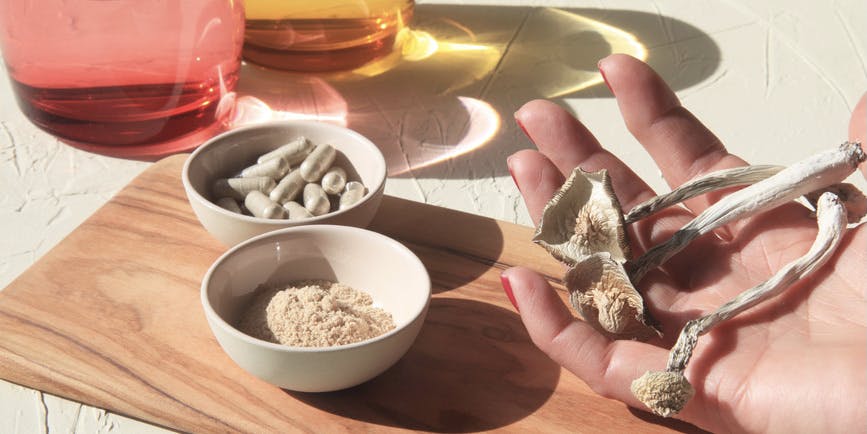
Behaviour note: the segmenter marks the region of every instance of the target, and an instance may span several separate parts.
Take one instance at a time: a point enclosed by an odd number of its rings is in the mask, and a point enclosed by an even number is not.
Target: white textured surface
[[[755,163],[786,164],[844,140],[850,111],[867,86],[867,53],[863,42],[867,29],[867,5],[862,1],[718,1],[674,0],[662,2],[605,1],[516,1],[509,4],[566,8],[574,15],[525,7],[507,9],[497,6],[508,2],[453,2],[435,9],[418,8],[420,22],[434,14],[471,18],[474,42],[485,42],[496,55],[491,61],[480,54],[446,59],[453,66],[424,74],[424,67],[442,67],[433,61],[400,67],[372,79],[349,84],[328,81],[326,95],[338,94],[338,111],[348,112],[347,125],[361,131],[377,143],[388,144],[410,165],[389,179],[386,193],[529,225],[525,209],[504,165],[505,156],[529,145],[511,121],[511,114],[528,98],[549,96],[579,80],[592,81],[596,57],[608,52],[591,33],[572,34],[565,24],[582,14],[634,34],[647,49],[648,59],[676,89],[684,104],[717,133],[730,150]],[[68,148],[30,124],[18,111],[3,71],[0,80],[0,287],[6,286],[148,165],[94,155]],[[163,429],[26,388],[0,381],[0,433],[78,432],[147,433]],[[657,169],[625,129],[607,88],[597,85],[556,98],[573,109],[601,140],[656,188],[665,188]],[[482,148],[461,157],[424,167],[418,164],[490,131],[495,135]],[[239,90],[256,89],[257,76],[248,67]],[[482,22],[467,11],[481,11]],[[863,189],[865,182],[859,177],[851,178]],[[312,102],[319,112],[323,101]],[[489,115],[497,112],[499,124]]]

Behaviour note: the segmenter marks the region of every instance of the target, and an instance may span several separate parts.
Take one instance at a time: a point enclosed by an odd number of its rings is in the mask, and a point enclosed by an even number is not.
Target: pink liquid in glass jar
[[[0,0],[0,41],[7,70],[21,110],[35,125],[74,146],[98,153],[128,157],[154,157],[188,149],[199,144],[199,140],[184,140],[218,127],[230,115],[240,64],[240,55],[243,42],[244,16],[242,4],[234,0]]]

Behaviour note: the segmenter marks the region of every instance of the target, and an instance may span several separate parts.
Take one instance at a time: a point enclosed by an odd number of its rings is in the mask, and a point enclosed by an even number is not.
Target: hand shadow
[[[390,176],[442,179],[476,179],[506,175],[505,157],[528,145],[510,121],[513,112],[530,99],[593,98],[610,97],[596,68],[596,61],[612,52],[623,52],[646,60],[677,90],[699,83],[713,75],[719,63],[719,49],[708,34],[683,21],[644,12],[622,10],[476,6],[419,4],[416,8],[413,26],[398,38],[399,44],[392,54],[352,71],[316,75],[294,74],[245,64],[238,87],[239,105],[234,124],[276,119],[314,119],[337,123],[358,131],[376,143],[386,156]]]
[[[474,432],[502,427],[528,416],[547,401],[559,381],[560,368],[532,344],[518,316],[513,312],[485,303],[471,300],[439,297],[432,300],[425,325],[411,349],[395,366],[371,381],[347,390],[316,394],[312,393],[286,392],[299,400],[324,411],[363,422],[408,429],[441,432]]]
[[[491,219],[389,196],[385,196],[376,215],[368,228],[400,241],[416,254],[429,272],[433,285],[432,290],[434,294],[459,288],[476,280],[497,266],[507,241],[515,243],[516,237],[507,240],[498,224]],[[519,240],[521,247],[509,246],[513,248],[533,248],[529,241]]]

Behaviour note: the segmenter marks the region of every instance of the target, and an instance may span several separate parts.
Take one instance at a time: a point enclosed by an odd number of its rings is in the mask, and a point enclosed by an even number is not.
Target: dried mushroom
[[[638,283],[649,270],[657,268],[688,245],[694,239],[728,223],[776,208],[803,195],[839,183],[855,171],[860,163],[867,160],[867,156],[857,143],[847,142],[834,149],[819,153],[797,162],[773,175],[750,186],[732,193],[710,206],[672,235],[667,241],[655,246],[631,263],[629,273],[632,282]]]
[[[651,248],[637,259],[631,261],[624,231],[624,219],[606,171],[589,173],[577,168],[544,209],[542,219],[533,240],[570,267],[564,277],[572,305],[592,327],[611,339],[646,339],[662,335],[650,318],[641,295],[634,287],[648,271],[657,268],[688,245],[694,239],[730,222],[776,208],[803,195],[815,207],[818,226],[817,240],[802,257],[788,264],[766,281],[745,291],[713,312],[687,322],[670,352],[665,371],[649,371],[632,382],[631,389],[635,396],[657,414],[667,417],[677,414],[696,393],[684,373],[699,338],[718,324],[775,296],[825,264],[839,245],[849,223],[860,221],[867,212],[867,197],[851,184],[840,183],[867,158],[859,143],[846,142],[837,148],[814,155],[785,168],[777,166],[754,166],[714,172],[689,182],[667,194],[656,197],[635,207],[625,219],[631,223],[689,198],[722,188],[738,185],[751,184],[747,187],[729,194],[707,208],[664,242]]]
[[[619,202],[613,190],[607,171],[589,172],[576,168],[560,189],[548,203],[543,211],[542,218],[532,241],[542,246],[557,259],[571,266],[591,255],[601,252],[608,252],[614,260],[623,263],[630,257],[629,248],[625,235],[623,218]]]
[[[730,187],[752,184],[767,178],[781,171],[785,166],[769,165],[752,165],[740,167],[725,169],[708,173],[688,181],[677,188],[667,193],[661,194],[633,207],[624,217],[626,225],[647,217],[661,210],[703,194]]]
[[[569,269],[564,278],[565,285],[569,291],[571,304],[582,315],[586,322],[611,339],[634,339],[645,340],[662,334],[650,322],[642,297],[630,282],[621,263],[612,259],[610,254],[603,252],[594,254],[582,260]]]
[[[686,404],[695,394],[695,390],[686,378],[680,372],[658,371],[649,371],[631,383],[631,390],[633,394],[637,398],[655,413],[664,417],[669,417],[679,413]]]
[[[867,213],[867,197],[855,185],[848,183],[840,183],[829,186],[823,189],[817,190],[805,195],[805,198],[815,210],[818,208],[817,204],[820,196],[825,192],[830,192],[835,194],[845,206],[847,213],[847,217],[848,223],[858,223]]]
[[[804,255],[786,265],[770,278],[758,285],[745,291],[710,313],[687,322],[670,352],[665,371],[649,371],[632,382],[631,389],[635,397],[657,414],[667,417],[677,414],[693,396],[694,390],[684,374],[688,363],[698,342],[699,336],[706,334],[717,325],[761,303],[782,293],[785,289],[803,279],[824,265],[832,256],[840,244],[847,229],[846,210],[840,198],[830,192],[824,192],[817,201],[817,217],[818,231],[814,243]]]

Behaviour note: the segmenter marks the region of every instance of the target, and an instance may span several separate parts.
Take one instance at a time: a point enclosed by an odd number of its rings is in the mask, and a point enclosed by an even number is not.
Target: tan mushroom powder
[[[256,291],[256,295],[249,307],[243,312],[239,325],[241,331],[256,338],[289,346],[310,347],[320,347],[351,344],[381,335],[395,328],[392,315],[382,309],[374,306],[371,295],[342,284],[328,281],[298,281],[285,286],[273,287],[260,286]]]

